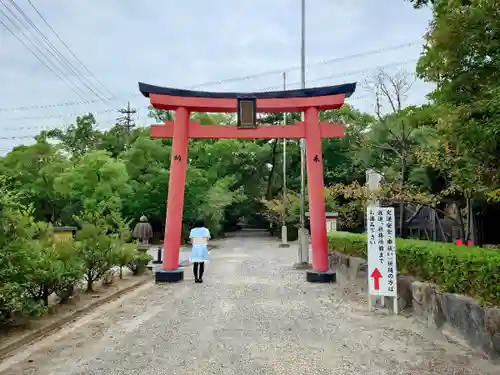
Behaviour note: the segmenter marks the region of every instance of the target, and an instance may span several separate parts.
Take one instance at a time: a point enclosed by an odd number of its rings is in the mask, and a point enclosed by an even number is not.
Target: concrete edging
[[[151,281],[150,279],[143,279],[111,294],[101,299],[94,301],[88,305],[74,311],[58,320],[38,329],[3,347],[0,347],[0,361],[10,356],[13,351],[18,349],[23,346],[30,344],[43,338],[61,329],[66,325],[76,320],[92,310],[101,306],[130,292]]]

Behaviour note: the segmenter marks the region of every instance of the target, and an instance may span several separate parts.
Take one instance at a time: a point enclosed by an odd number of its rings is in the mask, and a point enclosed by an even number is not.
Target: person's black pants
[[[204,262],[194,262],[193,267],[194,276],[196,280],[202,280],[202,278],[204,271]]]

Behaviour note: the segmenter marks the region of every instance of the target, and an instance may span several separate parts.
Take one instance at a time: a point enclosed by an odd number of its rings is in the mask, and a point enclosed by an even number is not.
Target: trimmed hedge
[[[412,276],[419,280],[431,282],[437,285],[440,291],[468,295],[475,298],[484,305],[500,305],[500,254],[498,250],[475,247],[468,248],[449,243],[404,239],[396,239],[397,264],[399,274]],[[363,234],[357,234],[342,232],[336,232],[329,235],[329,250],[367,259],[367,236]]]

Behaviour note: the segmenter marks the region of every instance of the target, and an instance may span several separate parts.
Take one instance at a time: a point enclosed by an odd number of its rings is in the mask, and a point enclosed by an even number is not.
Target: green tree
[[[116,125],[104,133],[103,132],[99,143],[96,148],[107,151],[112,157],[117,158],[124,152],[131,147],[132,144],[140,137],[149,137],[149,129],[142,127],[137,127],[129,131],[124,127],[120,125]]]
[[[115,229],[109,224],[110,220],[106,217],[92,212],[85,212],[82,217],[78,219],[81,227],[77,234],[77,242],[75,243],[76,251],[76,255],[82,260],[85,272],[85,276],[87,284],[87,292],[92,292],[94,283],[102,278],[119,260],[120,249],[119,246],[123,243],[117,237],[112,235]]]
[[[171,148],[162,144],[161,140],[152,139],[148,136],[139,136],[127,151],[122,154],[122,159],[125,164],[130,180],[131,194],[123,202],[123,211],[125,216],[138,220],[141,215],[146,215],[150,223],[157,229],[163,226],[165,219],[165,213],[169,181],[169,171]]]
[[[33,206],[36,219],[50,222],[54,224],[68,219],[65,210],[69,203],[65,198],[54,189],[54,181],[70,164],[58,148],[44,141],[40,141],[30,146],[21,146],[16,148],[5,157],[0,160],[0,173],[10,179],[12,184],[11,188],[19,192],[19,196],[23,204]]]
[[[38,302],[26,297],[28,291],[29,277],[33,263],[37,261],[36,254],[33,250],[34,240],[37,233],[37,227],[30,210],[19,203],[19,196],[8,189],[8,181],[4,176],[0,176],[0,322],[5,322],[12,318],[13,313],[18,313],[22,315],[39,315],[43,310],[43,305]]]
[[[74,157],[79,157],[91,150],[95,149],[100,140],[102,135],[100,131],[97,130],[97,125],[95,117],[92,113],[82,116],[78,116],[76,119],[76,123],[71,125],[65,129],[55,129],[42,132],[42,138],[52,138],[60,141],[64,148]]]
[[[413,5],[416,9],[424,7],[424,6],[433,5],[437,2],[442,0],[406,0],[413,4]]]
[[[24,260],[29,264],[30,272],[26,274],[27,282],[27,289],[35,301],[43,301],[44,305],[48,306],[48,298],[53,293],[57,293],[63,302],[72,295],[74,286],[81,278],[84,271],[83,264],[80,258],[75,256],[73,247],[71,243],[57,243],[53,242],[51,235],[53,227],[44,223],[38,223],[36,241],[31,241],[31,252],[29,260]]]
[[[366,149],[366,134],[372,127],[376,121],[375,117],[369,114],[361,112],[348,104],[346,104],[338,110],[322,112],[320,116],[323,121],[343,125],[345,130],[345,137],[337,139],[323,139],[324,175],[325,185],[343,182],[349,182],[364,178],[365,169],[371,166],[371,161],[367,161],[363,159],[362,154]]]
[[[137,246],[135,243],[123,244],[120,243],[116,250],[115,256],[116,260],[116,265],[119,266],[119,278],[122,279],[123,277],[123,267],[125,267],[134,260],[137,252]]]
[[[447,179],[447,192],[454,194],[461,193],[467,215],[472,219],[471,204],[485,196],[494,198],[498,189],[499,157],[498,135],[500,131],[498,116],[500,105],[500,59],[500,4],[498,0],[475,0],[465,1],[451,0],[435,2],[433,9],[433,20],[425,37],[426,41],[424,52],[417,66],[417,71],[420,77],[436,84],[436,89],[431,96],[440,115],[435,124],[440,143],[434,150],[434,159],[440,160],[440,170]]]
[[[81,209],[80,211],[93,212],[97,214],[112,218],[114,213],[121,213],[123,199],[130,194],[129,178],[126,166],[124,162],[120,160],[114,159],[104,151],[92,151],[77,159],[71,167],[65,170],[55,181],[56,190],[68,198],[79,202]]]

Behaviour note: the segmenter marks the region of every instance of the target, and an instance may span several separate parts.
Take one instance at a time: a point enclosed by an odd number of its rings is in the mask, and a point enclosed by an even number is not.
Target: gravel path
[[[205,284],[193,284],[191,271],[186,274],[186,281],[173,285],[147,285],[120,300],[105,306],[53,336],[31,346],[0,364],[0,374],[76,375],[81,374],[148,374],[236,374],[312,374],[316,375],[429,374],[500,374],[499,368],[444,340],[430,341],[421,327],[408,318],[368,312],[366,306],[343,295],[341,286],[308,284],[302,271],[295,271],[291,267],[296,255],[296,248],[278,249],[277,242],[267,238],[233,237],[220,242],[221,247],[211,253],[212,260],[206,267]]]

